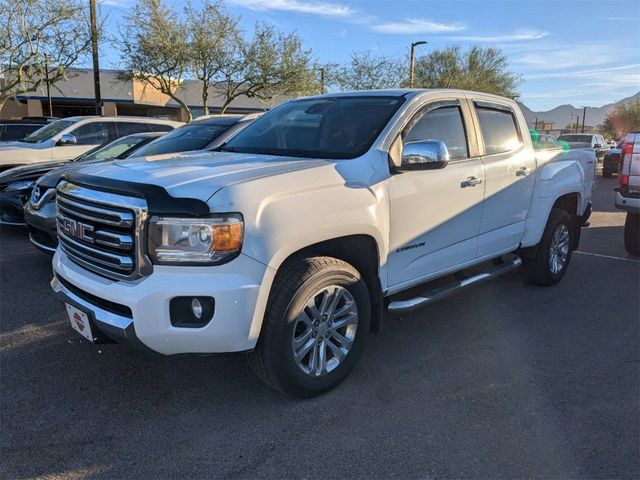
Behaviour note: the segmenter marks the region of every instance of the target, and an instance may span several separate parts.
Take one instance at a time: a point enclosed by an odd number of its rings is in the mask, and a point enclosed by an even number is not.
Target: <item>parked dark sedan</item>
[[[24,226],[25,222],[23,214],[23,208],[30,195],[38,178],[50,171],[70,164],[83,166],[94,161],[102,161],[119,158],[125,158],[141,147],[163,135],[165,132],[144,132],[120,138],[108,144],[99,146],[68,162],[43,162],[12,168],[0,173],[0,224],[20,226]]]
[[[602,176],[605,178],[611,178],[613,174],[619,171],[620,154],[624,142],[620,142],[617,146],[608,150],[604,155],[603,164]]]

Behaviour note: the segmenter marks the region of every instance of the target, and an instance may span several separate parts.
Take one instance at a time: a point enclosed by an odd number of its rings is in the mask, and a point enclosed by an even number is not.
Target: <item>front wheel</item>
[[[628,211],[626,218],[624,230],[624,238],[625,248],[628,253],[635,256],[640,255],[640,215],[636,213],[629,213]]]
[[[346,262],[330,257],[313,257],[300,260],[289,266],[276,278],[263,326],[263,330],[255,350],[248,355],[249,363],[255,373],[268,385],[287,394],[303,398],[316,396],[337,386],[350,372],[360,357],[370,325],[370,300],[366,284],[357,270]]]
[[[535,257],[529,266],[529,280],[536,285],[549,286],[558,283],[565,274],[571,259],[571,247],[575,233],[571,217],[569,213],[561,209],[552,209],[541,240],[537,247]]]

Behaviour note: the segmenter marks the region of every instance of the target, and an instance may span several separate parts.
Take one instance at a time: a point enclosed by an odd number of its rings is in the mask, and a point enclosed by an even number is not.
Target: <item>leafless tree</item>
[[[88,14],[80,0],[0,0],[0,110],[7,100],[18,95],[37,91],[45,82],[45,54],[50,65],[49,78],[52,84],[67,78],[70,68],[90,52],[90,33],[88,23]]]
[[[222,113],[236,98],[244,96],[267,102],[277,96],[293,96],[317,92],[319,88],[317,76],[311,65],[311,52],[304,49],[300,37],[295,33],[285,34],[276,30],[272,25],[256,24],[253,37],[246,39],[238,36],[234,49],[233,60],[221,70],[216,86],[222,91],[224,98]]]
[[[117,43],[120,48],[125,69],[117,75],[119,79],[125,81],[136,80],[157,90],[173,99],[187,114],[189,121],[192,115],[189,106],[179,97],[178,92],[189,71],[190,55],[188,41],[188,30],[181,16],[173,9],[161,0],[138,0],[129,15],[126,16],[124,28]]]
[[[188,30],[189,40],[189,72],[200,81],[202,103],[205,116],[209,113],[208,105],[209,91],[224,70],[229,67],[231,63],[235,61],[234,54],[240,35],[238,28],[238,18],[230,14],[221,3],[205,0],[199,8],[195,8],[191,3],[185,8],[185,17],[191,24]]]

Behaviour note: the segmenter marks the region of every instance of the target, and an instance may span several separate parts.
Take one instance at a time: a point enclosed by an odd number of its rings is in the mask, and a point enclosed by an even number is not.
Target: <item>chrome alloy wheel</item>
[[[323,288],[312,295],[298,315],[293,329],[292,346],[295,363],[305,374],[316,377],[324,375],[335,369],[345,358],[353,345],[358,325],[358,311],[356,303],[352,295],[346,288],[334,285]]]
[[[569,241],[570,239],[569,230],[566,224],[560,222],[553,234],[551,242],[549,258],[549,265],[551,272],[555,275],[561,272],[565,265],[566,264],[569,252]]]

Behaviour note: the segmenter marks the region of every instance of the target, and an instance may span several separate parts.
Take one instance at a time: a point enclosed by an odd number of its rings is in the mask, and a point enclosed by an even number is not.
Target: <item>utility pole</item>
[[[586,111],[587,107],[585,105],[583,108],[582,131],[581,133],[584,133],[585,129],[585,123]]]
[[[324,68],[320,68],[320,80],[321,88],[320,93],[322,94],[326,93],[324,92],[325,78],[325,70]]]
[[[538,121],[538,117],[535,117],[534,128],[534,130],[537,130]]]
[[[45,76],[47,96],[48,100],[49,114],[50,117],[53,117],[52,108],[52,99],[50,91],[49,67],[48,64],[48,56],[45,52],[44,56],[45,68]]]
[[[95,0],[89,0],[90,12],[90,21],[91,39],[93,63],[94,90],[95,98],[95,107],[97,116],[102,114],[102,104],[100,82],[100,77],[98,43],[98,37],[96,17],[96,9]]]
[[[410,88],[413,88],[414,66],[415,55],[414,54],[415,47],[419,45],[427,44],[429,42],[423,41],[419,41],[411,43],[410,61],[409,80],[409,84]]]

